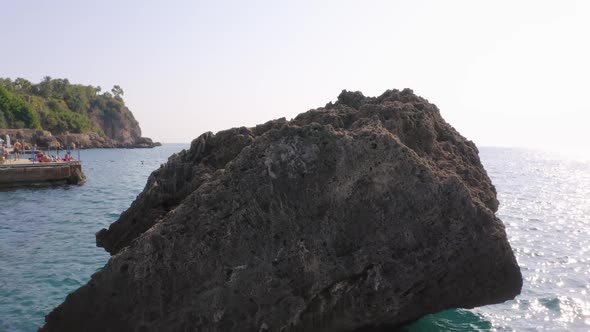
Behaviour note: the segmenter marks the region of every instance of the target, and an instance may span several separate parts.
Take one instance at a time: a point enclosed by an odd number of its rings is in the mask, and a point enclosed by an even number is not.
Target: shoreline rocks
[[[162,145],[158,142],[153,142],[150,138],[144,137],[129,138],[123,141],[118,141],[106,136],[102,136],[94,132],[84,133],[66,133],[55,135],[46,130],[24,129],[0,129],[0,136],[4,137],[8,133],[14,142],[15,139],[20,140],[24,140],[27,146],[35,144],[42,148],[49,148],[54,149],[58,147],[64,148],[73,143],[79,148],[85,149],[96,148],[151,148]]]
[[[301,114],[291,121],[279,119],[251,128],[242,127],[202,135],[193,141],[190,148],[170,157],[168,162],[150,175],[144,190],[115,223],[97,233],[97,244],[113,254],[106,266],[50,313],[41,331],[334,331],[371,331],[386,327],[396,327],[428,314],[451,308],[467,308],[506,301],[521,293],[522,277],[501,221],[495,216],[498,206],[495,189],[479,160],[477,147],[444,121],[435,105],[407,90],[389,90],[379,97],[365,97],[359,92],[342,91],[337,102]]]

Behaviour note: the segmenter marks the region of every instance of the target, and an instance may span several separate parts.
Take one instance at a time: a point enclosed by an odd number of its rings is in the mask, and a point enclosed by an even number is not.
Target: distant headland
[[[0,77],[0,137],[4,138],[8,134],[13,141],[20,140],[27,144],[35,144],[43,148],[56,148],[74,144],[81,148],[151,148],[161,144],[141,136],[140,126],[123,100],[124,90],[116,84],[110,91],[103,92],[100,86],[71,84],[68,79],[54,79],[46,75],[38,85],[22,78],[13,79]]]

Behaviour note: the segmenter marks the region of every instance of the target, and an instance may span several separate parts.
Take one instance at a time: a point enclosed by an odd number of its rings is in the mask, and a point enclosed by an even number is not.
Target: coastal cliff
[[[301,114],[291,121],[279,119],[251,128],[243,127],[202,135],[193,141],[190,148],[170,157],[167,163],[151,174],[143,192],[115,223],[97,233],[97,244],[113,254],[106,266],[50,313],[40,331],[352,331],[396,327],[428,314],[451,308],[468,308],[506,301],[521,293],[522,277],[501,221],[495,216],[498,206],[495,189],[480,162],[477,147],[444,121],[435,105],[407,90],[389,90],[379,97],[365,97],[359,92],[342,91],[336,102]]]
[[[141,136],[140,126],[123,100],[124,91],[116,84],[110,92],[103,92],[99,86],[72,84],[66,79],[53,79],[46,77],[38,85],[21,78],[14,80],[0,78],[0,136],[10,135],[12,139],[22,140],[26,144],[36,144],[43,148],[64,147],[73,143],[82,148],[148,148],[160,145],[149,138]]]
[[[12,142],[18,140],[24,143],[27,150],[34,144],[43,149],[47,148],[54,149],[59,147],[64,148],[73,144],[79,148],[152,148],[162,143],[154,142],[149,138],[145,137],[131,137],[127,135],[127,131],[121,131],[117,133],[125,138],[118,140],[94,132],[82,133],[72,133],[66,132],[58,135],[54,135],[50,132],[45,130],[27,129],[0,129],[0,137],[4,138],[7,134],[12,138]]]

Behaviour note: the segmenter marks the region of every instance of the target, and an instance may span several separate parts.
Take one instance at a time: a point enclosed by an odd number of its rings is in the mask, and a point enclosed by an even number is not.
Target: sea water
[[[482,148],[479,155],[497,190],[500,207],[497,215],[503,220],[524,277],[523,292],[515,300],[470,310],[451,310],[428,316],[406,327],[405,331],[590,331],[590,164],[590,157],[520,149]],[[104,266],[110,255],[95,245],[94,233],[114,222],[142,190],[150,173],[164,163],[170,155],[189,145],[167,145],[158,148],[141,150],[107,149],[81,151],[81,157],[88,182],[82,186],[35,189],[21,189],[0,192],[0,331],[35,331],[43,322],[45,315],[64,300],[66,295],[87,282],[92,274]]]
[[[577,152],[560,153],[533,150],[498,148],[481,148],[480,157],[497,190],[500,207],[497,215],[505,224],[508,237],[522,271],[524,282],[521,295],[514,300],[470,310],[452,310],[428,316],[409,326],[408,331],[590,331],[590,154]]]
[[[64,300],[66,295],[86,283],[91,275],[103,267],[109,257],[108,252],[95,246],[95,233],[102,228],[108,228],[142,191],[150,173],[168,160],[168,156],[190,146],[187,144],[166,145],[152,149],[96,149],[79,151],[87,181],[85,185],[37,189],[20,189],[0,192],[0,332],[25,331],[35,331],[43,323],[45,315]],[[77,158],[77,150],[72,154]]]

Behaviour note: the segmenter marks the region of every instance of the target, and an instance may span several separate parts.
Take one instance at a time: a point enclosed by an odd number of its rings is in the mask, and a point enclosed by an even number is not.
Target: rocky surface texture
[[[141,130],[138,122],[131,111],[126,107],[121,107],[116,111],[108,113],[110,116],[106,116],[104,109],[102,112],[98,111],[90,112],[89,116],[94,122],[98,124],[106,136],[119,144],[123,147],[134,145],[137,139],[141,137]]]
[[[37,144],[37,146],[43,149],[47,148],[54,149],[58,147],[64,148],[73,144],[80,148],[151,148],[161,145],[160,143],[154,143],[150,138],[138,136],[129,138],[127,130],[121,130],[118,134],[122,136],[117,139],[118,135],[114,135],[114,138],[92,132],[86,133],[66,133],[54,135],[50,132],[45,130],[25,129],[0,129],[0,137],[4,137],[9,134],[13,143],[17,140],[24,142],[27,147]]]
[[[236,128],[214,134],[206,133],[193,141],[189,150],[178,153],[151,175],[143,192],[117,222],[97,234],[97,243],[113,255],[106,266],[47,316],[41,331],[365,331],[396,326],[447,308],[479,306],[508,300],[520,293],[522,278],[501,222],[494,214],[498,207],[495,190],[480,162],[477,148],[443,120],[437,107],[407,90],[389,90],[379,97],[369,99],[358,92],[343,92],[336,103],[301,114],[291,121],[280,119],[252,128]]]

